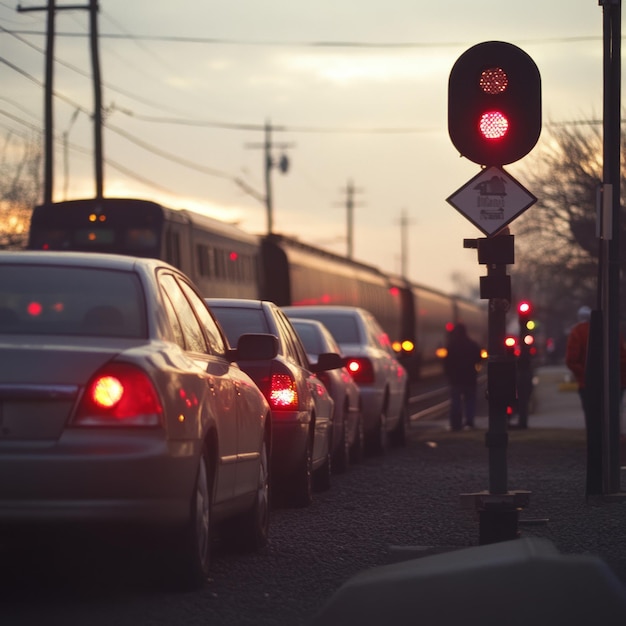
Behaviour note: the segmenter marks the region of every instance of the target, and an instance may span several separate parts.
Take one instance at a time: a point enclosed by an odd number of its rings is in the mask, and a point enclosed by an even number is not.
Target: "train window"
[[[165,260],[169,263],[177,267],[180,267],[180,237],[178,233],[170,229],[168,229],[166,233],[165,242]]]
[[[131,228],[126,231],[125,240],[126,245],[129,250],[143,250],[153,248],[157,245],[157,234],[153,229],[147,228]]]

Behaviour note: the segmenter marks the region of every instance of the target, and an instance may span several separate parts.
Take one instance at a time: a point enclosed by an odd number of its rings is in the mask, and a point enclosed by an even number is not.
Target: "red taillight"
[[[87,426],[109,426],[113,425],[130,426],[156,426],[161,423],[163,411],[159,397],[151,380],[146,373],[132,365],[119,363],[107,366],[96,375],[88,384],[74,420],[74,425]]]
[[[366,358],[348,358],[346,365],[354,380],[358,384],[371,384],[375,382],[374,368],[372,362]]]
[[[296,383],[292,376],[288,374],[280,374],[274,373],[271,377],[269,396],[268,401],[272,409],[297,409],[298,405],[298,395]]]

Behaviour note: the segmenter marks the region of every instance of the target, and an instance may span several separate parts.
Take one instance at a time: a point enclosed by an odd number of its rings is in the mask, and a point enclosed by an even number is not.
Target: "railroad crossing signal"
[[[512,44],[498,41],[490,41],[478,44],[470,48],[457,59],[450,73],[448,89],[448,131],[453,144],[463,156],[480,165],[489,166],[501,166],[518,160],[530,152],[537,142],[541,132],[542,121],[541,110],[541,80],[539,70],[531,57],[525,52]]]

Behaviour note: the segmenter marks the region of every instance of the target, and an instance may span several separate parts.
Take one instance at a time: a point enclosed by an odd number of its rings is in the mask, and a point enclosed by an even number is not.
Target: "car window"
[[[325,351],[323,347],[321,337],[316,327],[311,324],[304,323],[300,323],[296,320],[293,320],[292,323],[298,334],[308,354],[318,355]]]
[[[165,290],[163,292],[163,299],[167,316],[169,320],[173,333],[175,342],[184,350],[186,347],[185,340],[181,325],[169,296]]]
[[[393,351],[391,347],[389,338],[385,331],[380,326],[374,317],[367,317],[366,320],[367,328],[371,343],[376,346],[392,355],[393,355]]]
[[[354,344],[361,343],[359,328],[356,319],[350,315],[341,315],[328,313],[317,313],[311,316],[320,321],[326,326],[338,343],[343,344]]]
[[[179,320],[185,343],[185,349],[192,352],[204,353],[208,353],[205,337],[199,322],[194,313],[194,311],[178,283],[172,274],[161,273],[159,279],[161,287],[170,299],[174,309],[175,315]]]
[[[133,272],[100,268],[41,265],[17,265],[5,264],[0,267],[0,333],[54,334],[115,337],[147,338],[146,308],[143,290],[139,277]]]
[[[306,353],[305,349],[296,331],[291,324],[289,320],[281,310],[276,308],[275,313],[276,321],[284,341],[286,352],[286,356],[299,366],[305,369],[309,369],[310,365]]]
[[[180,285],[195,311],[206,333],[211,351],[214,355],[224,356],[226,352],[225,342],[219,329],[201,297],[184,281],[180,281]]]
[[[231,347],[235,347],[241,334],[248,333],[271,333],[262,310],[250,308],[241,308],[225,306],[212,306],[211,309],[225,333]]]

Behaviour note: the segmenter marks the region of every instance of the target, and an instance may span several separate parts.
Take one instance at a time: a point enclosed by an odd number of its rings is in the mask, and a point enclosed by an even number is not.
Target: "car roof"
[[[305,324],[318,327],[323,328],[324,326],[323,322],[315,319],[311,319],[302,317],[298,317],[291,320],[291,321],[294,326],[298,324]]]
[[[282,307],[283,309],[288,315],[293,312],[297,312],[299,318],[306,317],[306,312],[326,312],[330,313],[351,315],[358,314],[365,314],[366,310],[359,307],[348,306],[344,305],[303,305],[301,306],[290,306]]]
[[[265,306],[275,306],[271,301],[236,298],[204,298],[205,302],[211,307],[227,306],[241,308],[261,308]]]
[[[39,264],[56,265],[60,264],[81,267],[93,267],[132,271],[138,264],[147,267],[155,267],[170,266],[166,263],[157,259],[116,254],[93,252],[40,251],[18,250],[20,251],[0,251],[0,263],[23,264]]]

